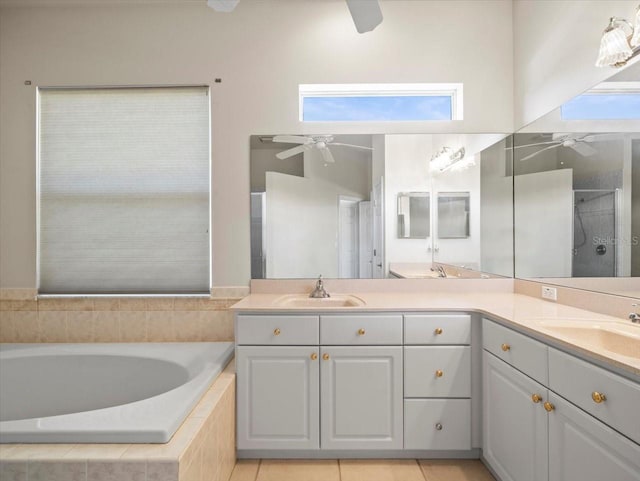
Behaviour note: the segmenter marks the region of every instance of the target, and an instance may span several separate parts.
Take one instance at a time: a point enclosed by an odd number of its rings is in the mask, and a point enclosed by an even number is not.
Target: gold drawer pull
[[[279,328],[275,328],[277,329],[274,329],[273,333],[276,337],[277,336],[281,334],[281,330]]]
[[[555,408],[555,406],[549,402],[548,401],[543,404],[544,408],[547,412],[552,412]]]
[[[438,370],[435,372],[435,376],[438,378],[442,377],[444,373],[443,372],[442,370]]]
[[[537,394],[534,394],[531,396],[533,403],[540,403],[542,401],[542,397],[541,396]]]
[[[324,353],[322,357],[325,361],[330,359],[330,357],[328,353]]]
[[[511,347],[509,344],[504,343],[501,345],[501,349],[505,352],[510,351]]]
[[[315,352],[310,355],[310,359],[314,361],[317,360],[318,356]]]
[[[441,328],[436,328],[434,332],[435,332],[436,335],[441,335],[443,333],[443,329]]]
[[[365,335],[365,329],[361,328],[358,331],[358,335],[362,336]]]
[[[605,402],[607,398],[606,397],[604,393],[599,393],[601,392],[594,391],[591,396],[593,401],[598,404]]]

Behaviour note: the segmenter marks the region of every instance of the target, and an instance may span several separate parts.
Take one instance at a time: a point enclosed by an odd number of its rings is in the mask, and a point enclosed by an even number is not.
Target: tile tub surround
[[[0,444],[0,480],[5,481],[227,481],[234,467],[236,458],[235,445],[235,362],[231,361],[205,394],[168,444],[79,444],[75,445],[53,444]]]
[[[496,320],[523,333],[619,373],[640,380],[640,359],[595,350],[587,343],[553,336],[535,326],[538,320],[595,320],[599,322],[625,322],[632,325],[626,316],[614,317],[583,309],[520,294],[515,294],[509,289],[503,287],[503,280],[498,279],[482,280],[469,280],[443,279],[439,281],[413,279],[402,288],[403,280],[388,280],[391,291],[380,288],[385,282],[364,281],[370,291],[360,291],[352,281],[326,281],[325,286],[330,293],[346,293],[355,295],[365,301],[365,305],[356,307],[324,307],[323,312],[408,312],[415,311],[450,312],[454,311],[477,312]],[[237,312],[303,312],[319,308],[313,307],[289,309],[277,304],[277,300],[284,295],[278,281],[271,290],[268,284],[263,284],[256,290],[252,282],[252,293],[231,308]],[[415,288],[418,286],[442,281],[441,290],[430,290]],[[310,292],[303,286],[291,285],[290,292]],[[473,290],[479,281],[483,290]],[[629,309],[634,300],[626,297]],[[461,283],[468,284],[467,290],[460,288]],[[585,296],[593,296],[590,292],[584,291]],[[458,289],[449,287],[458,284]]]
[[[227,308],[248,294],[248,288],[237,288],[216,288],[210,297],[77,297],[35,298],[31,290],[31,298],[24,298],[25,290],[0,290],[0,342],[146,342],[233,341],[233,317]]]

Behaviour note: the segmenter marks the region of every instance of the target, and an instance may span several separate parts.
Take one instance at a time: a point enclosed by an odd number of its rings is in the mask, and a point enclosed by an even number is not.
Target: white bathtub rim
[[[32,355],[50,355],[58,348],[66,354],[78,354],[95,348],[94,354],[111,354],[115,346],[126,346],[125,351],[134,351],[138,345],[151,351],[137,357],[167,360],[167,349],[176,348],[178,356],[191,373],[196,364],[203,369],[187,382],[171,390],[149,398],[122,405],[75,413],[44,417],[0,422],[0,443],[164,443],[168,442],[207,390],[233,357],[234,347],[232,342],[211,343],[188,343],[76,344],[40,344],[19,346],[0,344],[0,354],[11,353],[10,358]],[[201,347],[200,351],[205,350],[207,345],[216,345],[219,349],[216,358],[202,363],[184,358],[181,347]]]

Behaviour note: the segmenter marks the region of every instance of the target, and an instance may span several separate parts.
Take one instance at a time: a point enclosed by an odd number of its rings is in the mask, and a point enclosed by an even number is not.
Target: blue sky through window
[[[452,120],[452,96],[367,96],[341,97],[319,96],[317,97],[303,97],[303,121],[413,121],[436,120]]]
[[[564,120],[619,120],[640,119],[640,93],[626,93],[622,94],[610,93],[604,94],[589,94],[581,95],[564,104],[561,108],[561,118]]]

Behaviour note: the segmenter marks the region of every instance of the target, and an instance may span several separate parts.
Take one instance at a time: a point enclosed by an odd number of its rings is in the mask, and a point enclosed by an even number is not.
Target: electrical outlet
[[[542,298],[548,300],[557,301],[557,289],[553,287],[543,286],[542,287]]]

